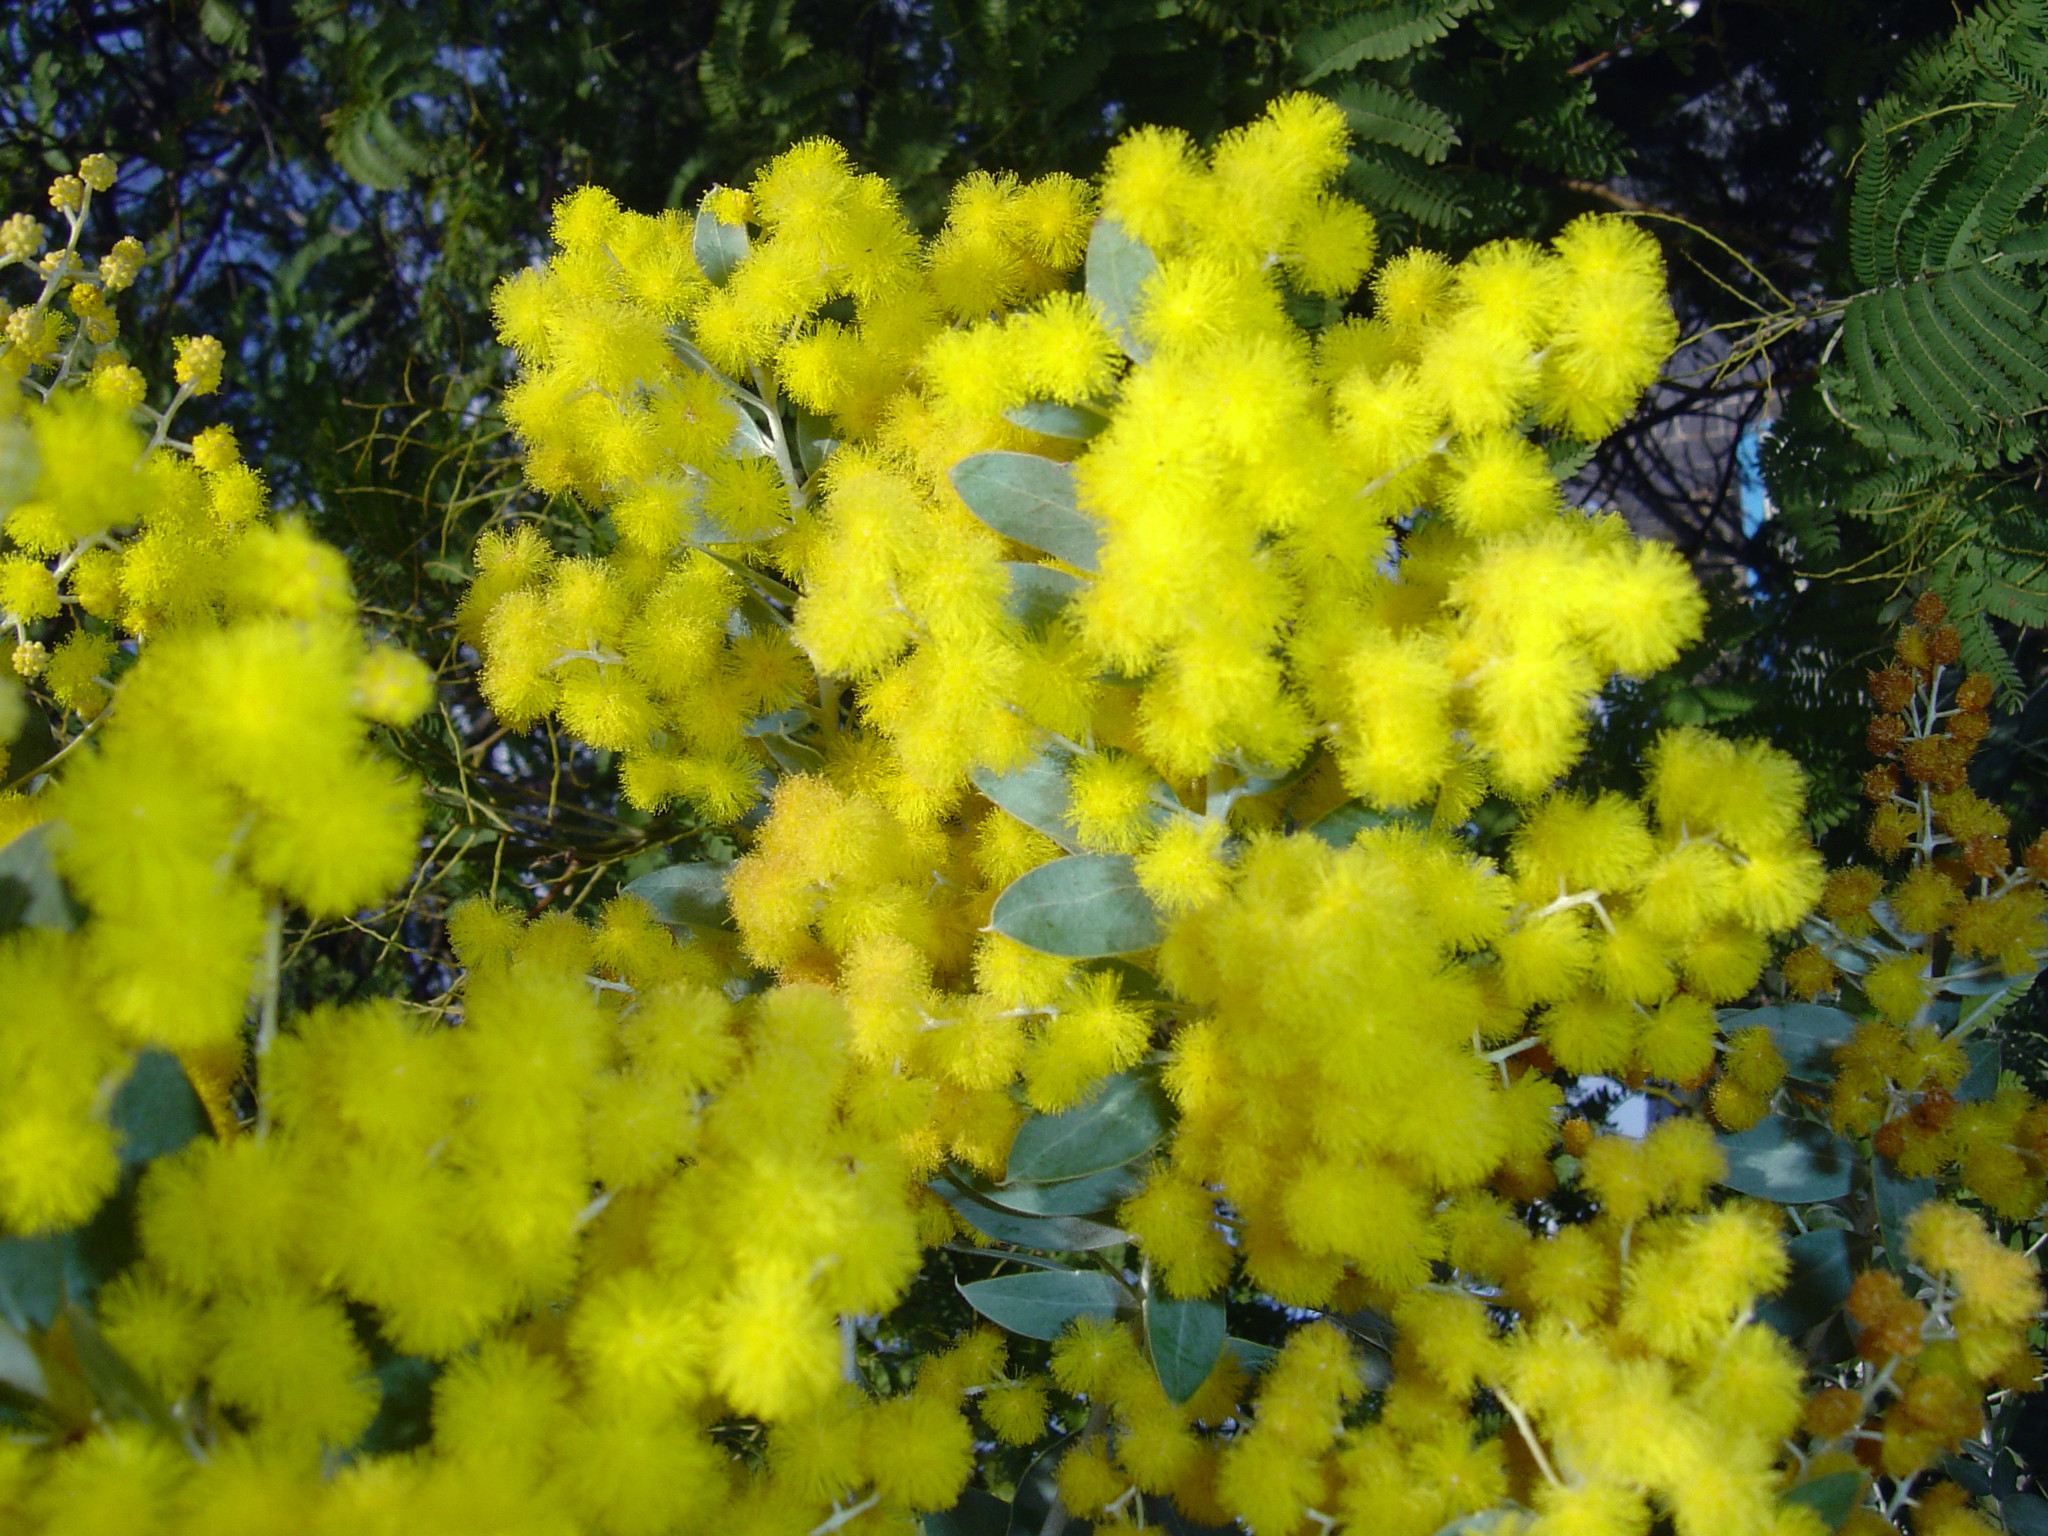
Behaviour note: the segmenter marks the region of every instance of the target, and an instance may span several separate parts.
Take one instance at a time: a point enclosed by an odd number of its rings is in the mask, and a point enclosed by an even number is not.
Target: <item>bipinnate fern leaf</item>
[[[1441,161],[1460,140],[1453,123],[1443,111],[1375,79],[1357,78],[1330,92],[1331,99],[1343,110],[1353,133],[1368,143],[1383,144],[1399,149],[1432,166]]]
[[[1295,46],[1295,58],[1304,83],[1311,83],[1331,73],[1349,69],[1362,62],[1394,60],[1441,39],[1463,16],[1480,7],[1484,0],[1365,0],[1340,17],[1303,35]]]

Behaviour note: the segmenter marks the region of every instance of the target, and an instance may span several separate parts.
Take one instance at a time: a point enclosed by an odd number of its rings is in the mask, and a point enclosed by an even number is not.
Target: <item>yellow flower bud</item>
[[[78,178],[94,192],[105,192],[113,186],[118,173],[118,165],[109,155],[95,152],[84,157],[78,167]]]
[[[207,395],[215,392],[219,387],[225,355],[225,349],[216,337],[202,335],[197,337],[180,337],[175,340],[176,355],[173,375],[178,384],[192,395]]]

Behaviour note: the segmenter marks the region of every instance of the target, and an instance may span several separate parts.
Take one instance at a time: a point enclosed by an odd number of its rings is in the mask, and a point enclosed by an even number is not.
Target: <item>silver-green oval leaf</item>
[[[1079,509],[1072,471],[1066,464],[1034,454],[1000,450],[971,455],[952,467],[950,474],[955,489],[975,517],[1009,539],[1046,552],[1079,569],[1093,573],[1097,566],[1100,539],[1094,522]]]
[[[1082,581],[1069,573],[1050,566],[1019,562],[1004,562],[1010,585],[1003,601],[1006,610],[1030,636],[1042,635],[1083,587]]]
[[[1785,1204],[1804,1204],[1839,1198],[1849,1193],[1853,1150],[1847,1142],[1820,1125],[1790,1120],[1775,1112],[1751,1129],[1718,1138],[1730,1166],[1723,1183],[1739,1192]]]
[[[1088,1102],[1055,1115],[1035,1115],[1023,1123],[1012,1143],[1006,1172],[1008,1182],[1054,1182],[1080,1179],[1125,1165],[1148,1151],[1165,1136],[1168,1126],[1167,1106],[1155,1083],[1129,1072],[1112,1075]]]
[[[959,1213],[976,1231],[999,1242],[1048,1253],[1093,1251],[1122,1245],[1130,1240],[1128,1234],[1114,1227],[1079,1216],[1041,1216],[1020,1214],[989,1202],[949,1176],[941,1175],[928,1186]]]
[[[970,776],[981,793],[1016,819],[1050,837],[1070,854],[1081,851],[1069,825],[1070,795],[1067,777],[1069,755],[1049,748],[1016,769],[1002,775],[980,766]]]
[[[1095,1271],[1042,1271],[1004,1276],[957,1285],[962,1296],[979,1313],[1009,1332],[1042,1340],[1053,1340],[1075,1319],[1083,1316],[1108,1320],[1134,1305],[1135,1298],[1115,1276]]]
[[[1786,1244],[1791,1266],[1786,1284],[1758,1307],[1758,1318],[1787,1337],[1795,1340],[1838,1311],[1846,1303],[1854,1274],[1846,1232],[1839,1228],[1815,1228]]]
[[[1861,1474],[1854,1471],[1842,1471],[1823,1475],[1789,1489],[1780,1502],[1804,1504],[1818,1514],[1828,1531],[1839,1530],[1853,1506],[1861,1485]]]
[[[1114,219],[1099,219],[1092,230],[1085,261],[1085,285],[1087,296],[1099,307],[1111,334],[1128,357],[1143,363],[1152,349],[1136,335],[1134,323],[1144,285],[1158,270],[1157,260],[1147,246],[1130,235]]]
[[[624,892],[648,902],[661,922],[672,927],[716,929],[731,926],[725,887],[731,866],[724,864],[699,862],[676,864],[644,875],[622,887]]]
[[[1026,872],[1000,894],[991,912],[991,929],[1042,953],[1075,959],[1103,958],[1146,950],[1160,943],[1164,934],[1155,908],[1138,883],[1130,856],[1079,854],[1055,860]]]
[[[749,239],[744,225],[727,225],[718,220],[707,208],[698,213],[693,228],[692,249],[694,258],[708,280],[715,286],[723,286],[733,271],[749,253]]]
[[[1019,1180],[1000,1184],[991,1183],[955,1163],[949,1170],[952,1177],[982,1200],[1025,1215],[1091,1215],[1112,1210],[1142,1186],[1146,1176],[1142,1168],[1128,1163],[1075,1179],[1052,1181]]]
[[[1147,1343],[1160,1383],[1173,1403],[1186,1403],[1207,1379],[1223,1351],[1226,1332],[1225,1305],[1214,1299],[1174,1300],[1153,1296],[1145,1302],[1144,1317]]]
[[[1071,441],[1087,441],[1108,426],[1110,418],[1102,412],[1087,406],[1069,405],[1054,401],[1035,400],[1003,412],[1006,420],[1026,430]]]
[[[1833,1051],[1848,1040],[1856,1027],[1856,1018],[1840,1009],[1804,1003],[1787,1003],[1764,1007],[1722,1018],[1723,1029],[1728,1031],[1755,1026],[1765,1027],[1787,1063],[1792,1075],[1806,1079],[1827,1079],[1833,1076]]]
[[[114,1096],[108,1111],[109,1122],[119,1137],[119,1160],[135,1167],[175,1151],[197,1137],[213,1133],[206,1111],[177,1056],[157,1048],[139,1052],[129,1075]]]

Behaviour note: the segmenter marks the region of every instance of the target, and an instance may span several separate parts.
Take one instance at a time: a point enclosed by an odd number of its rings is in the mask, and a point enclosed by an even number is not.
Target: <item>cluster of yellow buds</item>
[[[1866,835],[1871,850],[1905,870],[1891,880],[1878,868],[1857,864],[1833,872],[1805,929],[1808,942],[1785,957],[1782,969],[1788,989],[1810,1000],[1837,997],[1867,1017],[1837,1053],[1830,1112],[1836,1130],[1864,1137],[1908,1179],[1957,1166],[1963,1183],[1994,1210],[2013,1219],[2031,1215],[2048,1195],[2048,1109],[2014,1084],[1958,1101],[1958,1089],[1974,1063],[1965,1048],[2030,981],[2048,955],[2048,833],[2036,838],[2016,860],[2008,847],[2009,817],[1969,787],[1968,766],[1987,733],[1994,685],[1982,674],[1955,675],[1961,639],[1937,594],[1918,598],[1887,666],[1868,675],[1876,710],[1867,735],[1879,762],[1863,777],[1864,794],[1874,804]]]
[[[22,267],[40,279],[34,295],[6,313],[0,356],[0,451],[9,467],[0,491],[0,527],[12,549],[0,556],[0,628],[13,634],[12,672],[38,685],[45,707],[88,723],[106,704],[121,634],[139,636],[172,621],[220,610],[227,597],[229,556],[242,531],[260,521],[268,505],[262,475],[242,461],[231,428],[212,426],[189,443],[171,436],[175,416],[188,399],[219,389],[225,349],[213,336],[177,338],[174,392],[159,410],[149,405],[145,375],[125,354],[112,297],[133,285],[145,262],[144,246],[124,235],[93,265],[80,251],[95,197],[113,187],[118,169],[109,157],[94,153],[51,185],[48,202],[66,221],[65,242],[50,250],[47,228],[29,213],[16,213],[0,224],[0,269]]]
[[[2001,1244],[1978,1217],[1952,1204],[1935,1200],[1920,1207],[1907,1222],[1901,1259],[1911,1260],[1911,1271],[1870,1270],[1856,1276],[1845,1309],[1854,1333],[1856,1356],[1845,1379],[1822,1385],[1807,1400],[1802,1423],[1809,1440],[1801,1458],[1809,1480],[1845,1473],[1889,1479],[1892,1490],[1881,1511],[1862,1508],[1843,1529],[1857,1536],[1889,1536],[1901,1511],[1916,1502],[1916,1531],[1974,1533],[1989,1529],[1966,1513],[1959,1489],[1937,1486],[1912,1499],[1916,1479],[1985,1428],[1984,1401],[1987,1391],[2038,1391],[2039,1362],[2028,1347],[2027,1332],[2045,1303],[2041,1281],[2031,1257]]]

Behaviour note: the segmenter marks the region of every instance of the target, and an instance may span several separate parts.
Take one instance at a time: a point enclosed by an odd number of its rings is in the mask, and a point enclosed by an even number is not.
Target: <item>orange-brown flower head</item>
[[[1949,624],[1938,624],[1927,630],[1927,646],[1930,659],[1937,665],[1948,666],[1955,664],[1960,658],[1960,633],[1956,626]]]
[[[1867,728],[1866,739],[1869,750],[1876,756],[1889,757],[1898,751],[1906,736],[1906,722],[1902,716],[1895,714],[1884,714],[1873,717]]]
[[[1916,685],[1913,675],[1902,667],[1892,665],[1868,674],[1868,690],[1871,697],[1881,711],[1892,713],[1902,712],[1913,697]]]
[[[1922,1329],[1928,1317],[1924,1305],[1905,1295],[1897,1276],[1887,1271],[1867,1271],[1857,1276],[1847,1301],[1847,1313],[1860,1329],[1857,1352],[1866,1359],[1880,1361],[1896,1356],[1917,1354],[1922,1346]]]
[[[1968,750],[1973,750],[1989,732],[1990,724],[1988,715],[1982,712],[1964,712],[1950,716],[1945,728],[1948,738]]]
[[[1895,644],[1895,654],[1900,662],[1922,680],[1931,675],[1933,662],[1928,640],[1928,631],[1918,626],[1910,626],[1902,630]]]
[[[2048,831],[2044,831],[2030,843],[2022,857],[2026,867],[2036,880],[2048,883]]]
[[[2010,852],[2004,838],[1986,834],[1979,834],[1969,838],[1964,847],[1964,860],[1972,874],[1984,878],[1993,878],[2003,874],[2010,865]]]
[[[1845,1388],[1833,1387],[1818,1392],[1807,1404],[1802,1421],[1809,1435],[1818,1440],[1831,1440],[1841,1437],[1859,1424],[1863,1416],[1862,1394]]]
[[[1836,967],[1822,951],[1810,944],[1790,952],[1784,960],[1782,970],[1787,986],[1798,995],[1810,1001],[1820,994],[1834,989],[1837,979]]]
[[[1897,768],[1891,764],[1881,764],[1867,771],[1863,780],[1863,793],[1865,798],[1876,804],[1884,804],[1899,792],[1900,779]]]
[[[1926,1090],[1907,1115],[1914,1128],[1923,1134],[1932,1135],[1943,1130],[1956,1112],[1957,1104],[1952,1095],[1938,1086]]]
[[[1872,1133],[1872,1146],[1875,1153],[1895,1161],[1904,1153],[1906,1146],[1907,1122],[1903,1116],[1885,1122]]]
[[[1968,751],[1945,736],[1919,737],[1907,743],[1902,750],[1901,759],[1907,775],[1942,792],[1960,788],[1966,780]]]
[[[1988,708],[1994,696],[1994,683],[1986,674],[1971,672],[1958,686],[1954,699],[1955,707],[1964,711],[1981,712]]]
[[[1912,617],[1918,624],[1931,626],[1942,623],[1948,612],[1944,600],[1933,591],[1922,592],[1912,608]]]

